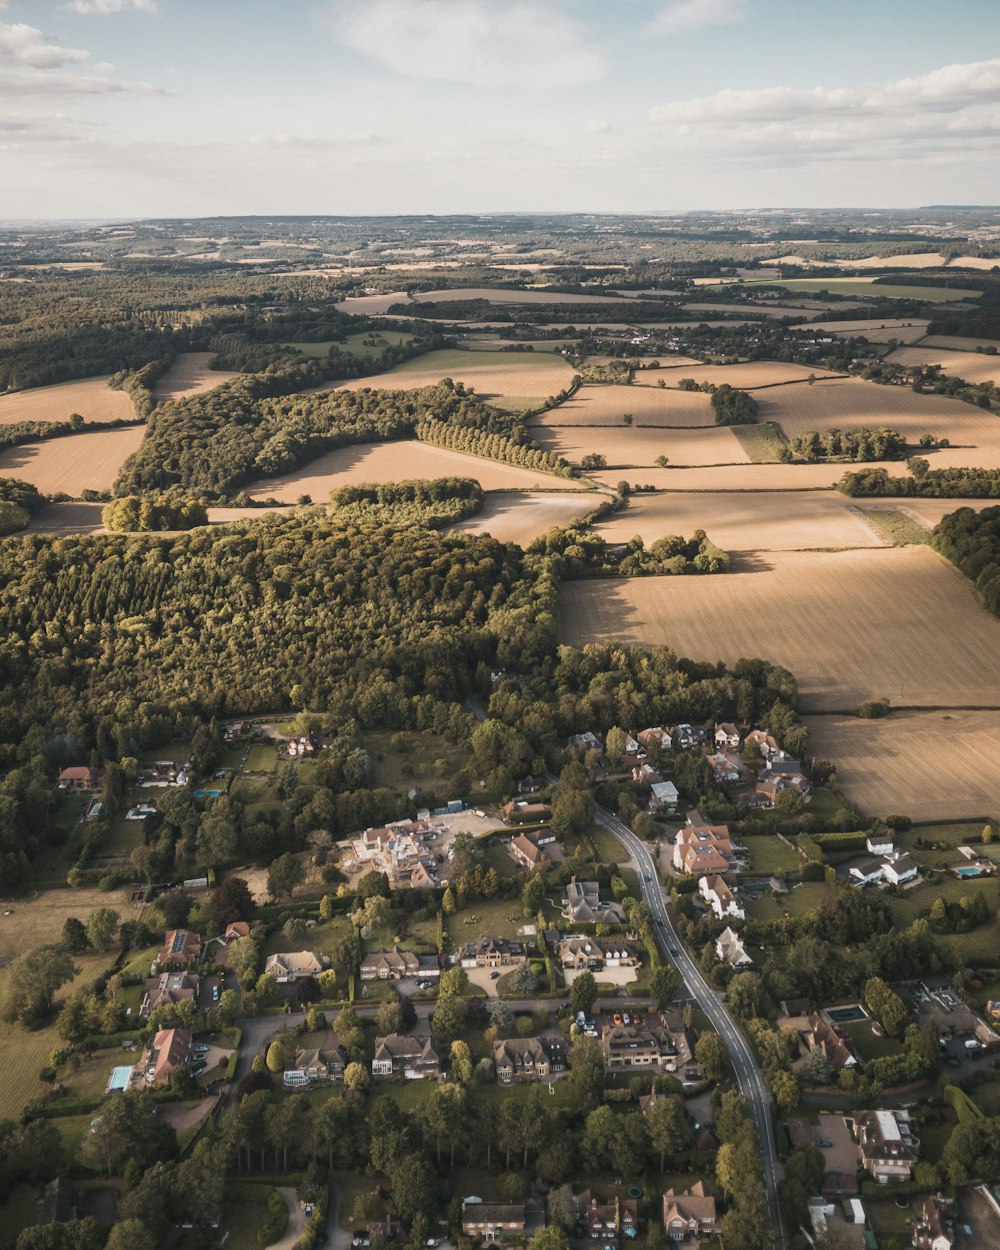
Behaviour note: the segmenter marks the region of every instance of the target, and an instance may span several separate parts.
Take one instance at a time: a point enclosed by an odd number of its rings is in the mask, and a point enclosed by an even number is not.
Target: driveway
[[[300,1203],[295,1189],[290,1187],[278,1187],[278,1192],[285,1201],[288,1212],[288,1225],[284,1236],[278,1241],[271,1244],[270,1250],[293,1250],[299,1240],[305,1228],[305,1218],[304,1209]]]
[[[624,987],[637,979],[638,970],[637,966],[625,966],[614,968],[606,968],[594,973],[595,979],[599,982]],[[564,976],[568,988],[583,970],[576,970],[564,969]]]
[[[489,998],[497,998],[499,978],[491,979],[491,973],[497,971],[486,968],[470,968],[466,970],[470,984],[483,989]],[[512,968],[508,968],[503,971],[512,971]]]

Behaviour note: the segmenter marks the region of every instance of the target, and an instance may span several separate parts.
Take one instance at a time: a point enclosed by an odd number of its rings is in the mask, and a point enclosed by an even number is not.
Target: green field
[[[278,763],[278,749],[275,745],[265,744],[255,744],[249,748],[244,769],[249,772],[274,772]]]
[[[375,784],[400,792],[413,788],[439,793],[448,789],[448,779],[460,770],[467,763],[468,753],[466,749],[430,732],[402,731],[374,731],[365,735],[365,746],[375,766]]]
[[[752,463],[776,463],[780,453],[787,445],[787,441],[780,427],[775,422],[766,422],[761,424],[732,426],[730,428]]]
[[[519,929],[525,922],[520,904],[517,900],[493,900],[477,902],[447,918],[448,931],[455,949],[469,942],[485,936],[516,938]]]
[[[824,882],[804,882],[791,888],[787,894],[779,895],[767,894],[746,903],[747,912],[750,917],[757,920],[774,920],[785,914],[796,916],[804,915],[818,906],[823,899],[829,895],[829,889]]]
[[[751,855],[752,872],[780,875],[796,871],[802,867],[803,861],[799,855],[776,836],[765,835],[743,838],[744,844],[749,848]]]
[[[601,826],[596,824],[592,828],[589,835],[591,841],[596,849],[598,860],[607,864],[616,864],[629,862],[629,855],[617,838]]]
[[[929,543],[931,533],[911,517],[896,508],[863,508],[863,517],[885,540],[895,546],[922,545]]]
[[[502,352],[478,351],[471,353],[457,349],[440,349],[401,363],[393,367],[389,372],[426,372],[438,378],[446,376],[453,372],[459,377],[463,369],[473,367],[518,370],[537,368],[550,368],[555,364],[565,365],[563,358],[548,352]]]
[[[780,287],[789,291],[812,292],[826,291],[832,294],[842,294],[875,298],[894,298],[920,300],[927,302],[954,302],[979,298],[982,293],[974,289],[868,282],[853,278],[832,277],[828,278],[751,281],[739,285],[746,287]]]
[[[298,351],[308,358],[324,358],[332,346],[362,357],[378,356],[387,346],[402,346],[410,343],[414,336],[406,332],[381,330],[360,332],[348,336],[342,341],[329,340],[318,342],[293,341],[284,345]]]

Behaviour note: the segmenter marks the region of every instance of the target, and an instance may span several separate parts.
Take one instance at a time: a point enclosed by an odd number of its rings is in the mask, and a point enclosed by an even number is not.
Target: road
[[[710,986],[686,951],[676,934],[666,908],[664,893],[656,866],[648,848],[625,824],[599,806],[594,817],[600,825],[619,840],[638,865],[642,894],[651,909],[656,936],[665,956],[680,972],[689,991],[728,1047],[739,1087],[749,1103],[759,1136],[764,1166],[769,1221],[776,1234],[773,1244],[775,1248],[785,1246],[785,1237],[777,1191],[781,1170],[776,1151],[772,1129],[771,1096],[749,1044],[715,989]]]

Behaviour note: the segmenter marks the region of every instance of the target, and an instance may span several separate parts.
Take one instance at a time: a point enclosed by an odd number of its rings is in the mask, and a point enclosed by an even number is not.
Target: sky
[[[931,203],[1000,204],[1000,0],[773,0],[0,0],[0,218],[7,220],[320,213],[337,215],[559,211],[638,212],[775,207],[913,207]]]

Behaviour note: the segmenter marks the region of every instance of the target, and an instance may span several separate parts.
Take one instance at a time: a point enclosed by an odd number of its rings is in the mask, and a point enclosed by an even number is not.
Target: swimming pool
[[[961,877],[976,877],[984,875],[984,869],[976,865],[970,865],[966,866],[958,866],[951,869],[955,875]]]
[[[219,789],[213,789],[209,790],[203,789],[194,791],[194,797],[201,798],[211,797],[212,798],[220,797],[222,795],[223,791]]]
[[[863,1020],[867,1018],[867,1011],[859,1004],[826,1009],[826,1014],[831,1022],[835,1024],[840,1024]]]

